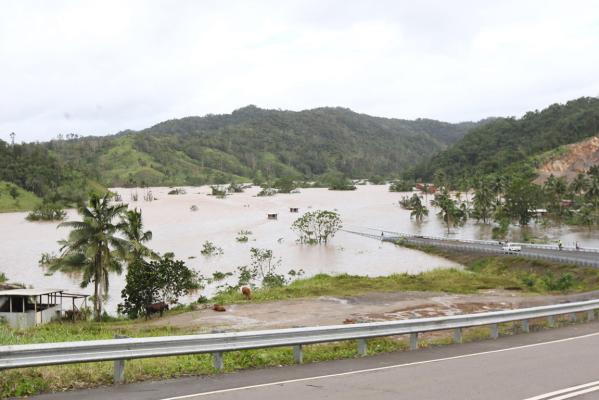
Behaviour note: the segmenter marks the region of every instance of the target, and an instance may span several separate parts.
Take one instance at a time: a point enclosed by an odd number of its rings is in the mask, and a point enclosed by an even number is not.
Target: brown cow
[[[146,307],[146,318],[155,313],[160,313],[161,318],[162,317],[164,311],[169,309],[169,305],[167,303],[163,302],[158,302],[160,303],[154,303],[147,306]]]
[[[214,304],[213,306],[213,310],[219,312],[224,312],[226,311],[225,307],[219,304]]]
[[[251,300],[251,289],[248,287],[243,287],[242,286],[241,291],[246,300]]]

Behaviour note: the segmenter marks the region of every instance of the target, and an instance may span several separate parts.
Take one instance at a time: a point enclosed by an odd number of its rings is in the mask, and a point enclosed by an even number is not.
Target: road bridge
[[[431,246],[453,250],[485,253],[497,255],[514,256],[558,262],[564,264],[570,264],[593,267],[599,267],[599,249],[589,248],[561,247],[561,251],[558,245],[522,243],[513,243],[521,246],[521,251],[515,251],[507,252],[502,249],[504,243],[499,241],[490,241],[446,238],[402,233],[382,230],[376,231],[371,228],[357,230],[359,229],[344,229],[345,232],[359,235],[373,239],[389,242],[402,242],[413,245],[422,246]]]

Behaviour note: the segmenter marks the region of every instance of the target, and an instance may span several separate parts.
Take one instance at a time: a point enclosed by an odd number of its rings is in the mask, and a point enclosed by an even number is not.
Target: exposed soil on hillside
[[[562,155],[547,162],[538,168],[539,177],[534,182],[538,184],[544,183],[547,178],[552,174],[557,177],[565,176],[570,182],[579,173],[585,173],[592,165],[599,164],[599,135],[583,141],[566,146],[567,151]]]
[[[271,302],[255,304],[250,302],[226,306],[226,312],[216,312],[211,309],[211,305],[203,309],[151,320],[145,323],[150,326],[168,325],[183,328],[198,328],[198,331],[229,330],[253,330],[305,326],[328,325],[381,321],[451,315],[528,307],[594,298],[599,297],[599,292],[562,296],[555,295],[544,296],[524,295],[517,292],[490,290],[483,293],[474,295],[456,295],[440,293],[410,292],[386,293],[373,293],[361,296],[343,297],[325,297]]]

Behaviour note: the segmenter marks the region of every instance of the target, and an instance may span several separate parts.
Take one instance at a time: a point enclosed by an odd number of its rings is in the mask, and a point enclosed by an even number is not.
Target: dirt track
[[[347,297],[326,297],[280,301],[256,304],[250,302],[227,306],[226,312],[216,312],[209,308],[155,319],[147,322],[149,326],[168,325],[185,328],[197,327],[199,331],[226,330],[251,330],[290,327],[339,324],[346,323],[367,322],[447,315],[526,307],[595,298],[599,297],[599,291],[582,294],[561,296],[545,296],[527,295],[505,291],[488,291],[482,294],[470,295],[456,295],[440,293],[409,292],[389,293],[374,293],[361,296]]]

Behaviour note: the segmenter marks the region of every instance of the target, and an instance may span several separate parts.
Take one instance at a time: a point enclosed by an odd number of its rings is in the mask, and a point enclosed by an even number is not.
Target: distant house
[[[569,208],[573,205],[574,201],[572,200],[566,199],[562,199],[560,202],[561,207],[564,207]]]
[[[75,305],[75,299],[82,299],[85,304],[87,295],[65,293],[63,290],[53,289],[25,289],[19,288],[17,289],[0,290],[0,318],[7,322],[9,326],[18,329],[23,329],[42,324],[62,318],[63,312],[63,302],[65,298],[72,300],[73,314],[74,316],[77,309]]]
[[[433,194],[436,193],[437,189],[435,185],[434,184],[422,183],[416,183],[416,189],[422,192],[425,192],[429,194]]]

